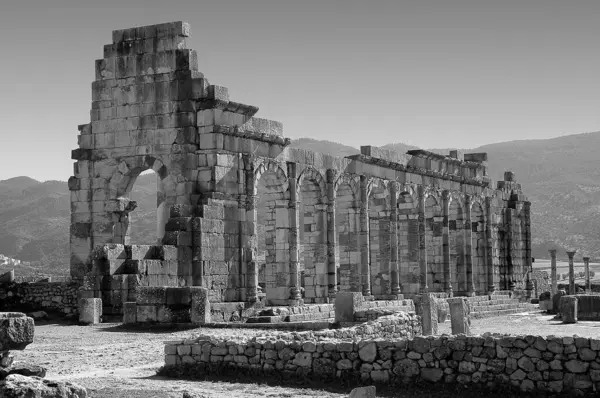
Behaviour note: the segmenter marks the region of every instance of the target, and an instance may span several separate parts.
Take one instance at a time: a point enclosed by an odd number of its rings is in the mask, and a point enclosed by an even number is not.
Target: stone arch
[[[415,186],[408,184],[399,184],[396,193],[397,199],[398,253],[401,291],[408,293],[418,293],[420,280],[419,257],[418,207],[418,194]]]
[[[334,185],[336,197],[336,230],[338,244],[336,248],[336,255],[339,259],[338,278],[337,283],[338,291],[360,291],[359,266],[361,262],[361,254],[359,240],[360,232],[359,181],[348,174],[342,174],[336,181]]]
[[[372,178],[367,186],[368,200],[369,240],[369,248],[371,279],[371,290],[372,294],[377,295],[389,294],[390,290],[391,277],[390,262],[390,233],[391,229],[390,220],[390,195],[389,184],[384,180],[377,178]]]
[[[113,205],[109,207],[113,222],[112,233],[112,243],[130,244],[130,233],[133,219],[131,212],[137,207],[128,197],[138,177],[147,170],[152,170],[157,176],[157,197],[156,204],[157,220],[156,231],[157,239],[156,243],[160,243],[164,235],[164,228],[169,218],[169,212],[170,206],[176,204],[178,182],[174,175],[169,174],[167,168],[158,157],[146,155],[122,157],[108,183],[108,200],[113,201]]]
[[[304,288],[304,296],[305,302],[318,303],[326,303],[328,295],[328,282],[326,233],[327,229],[326,222],[327,193],[325,182],[321,174],[315,169],[311,167],[306,169],[299,175],[297,186],[299,195],[299,258],[301,278],[301,283]]]
[[[431,291],[443,291],[443,221],[442,204],[440,196],[438,192],[433,190],[427,190],[425,193],[425,235],[427,258],[428,268],[427,282]]]
[[[282,168],[280,164],[269,160],[266,160],[257,165],[254,174],[254,182],[253,186],[254,190],[254,195],[257,195],[258,183],[265,172],[270,172],[275,173],[278,179],[284,181],[282,185],[284,189],[282,190],[287,191],[288,187],[288,177],[287,173],[284,168]]]
[[[286,304],[289,297],[290,276],[289,269],[290,260],[289,247],[290,242],[289,195],[287,174],[276,162],[266,161],[257,166],[254,175],[254,192],[256,196],[255,217],[255,224],[257,239],[257,252],[256,261],[258,269],[258,277],[259,285],[266,294],[267,305],[281,305]]]

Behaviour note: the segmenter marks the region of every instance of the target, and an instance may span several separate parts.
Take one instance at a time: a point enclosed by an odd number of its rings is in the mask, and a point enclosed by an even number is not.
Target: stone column
[[[288,181],[290,194],[289,203],[289,246],[290,268],[290,295],[291,305],[296,305],[300,304],[301,296],[299,253],[300,242],[299,223],[299,208],[297,187],[296,164],[292,162],[288,162]]]
[[[333,169],[328,169],[326,174],[327,180],[327,236],[327,250],[328,272],[328,294],[331,303],[335,297],[337,292],[337,273],[339,261],[339,258],[336,254],[338,250],[337,224],[336,215],[336,198],[335,183],[337,176],[337,171]]]
[[[462,334],[470,335],[470,305],[466,298],[462,297],[448,299],[451,321],[451,327],[453,335]]]
[[[420,277],[420,293],[427,293],[428,289],[427,280],[427,272],[428,274],[427,263],[426,238],[425,206],[425,194],[423,185],[418,185],[418,223],[419,245],[419,255]]]
[[[493,228],[492,221],[493,223],[492,216],[493,215],[492,208],[492,197],[485,197],[485,213],[486,211],[485,224],[486,238],[487,242],[486,247],[486,257],[485,255],[488,283],[488,294],[492,294],[496,290],[495,281],[494,271],[493,256],[493,241],[494,237],[492,235]]]
[[[552,249],[550,250],[549,250],[551,257],[551,283],[552,295],[556,294],[558,292],[557,283],[557,270],[556,253],[556,249]]]
[[[586,256],[587,257],[583,257],[585,276],[585,289],[589,292],[591,293],[591,282],[589,266],[589,262],[590,258]]]
[[[257,225],[257,212],[258,198],[255,194],[254,179],[254,163],[252,158],[248,157],[245,161],[246,194],[245,215],[246,227],[241,230],[244,240],[242,246],[243,255],[242,266],[246,274],[246,301],[251,302],[256,302],[260,299],[258,295],[260,291],[258,277],[259,274],[258,265],[256,261],[258,252]],[[201,282],[196,285],[203,286]]]
[[[390,203],[390,251],[390,277],[391,283],[390,290],[392,295],[397,295],[401,293],[399,281],[399,266],[400,268],[398,250],[398,214],[397,197],[398,189],[396,184],[391,184],[390,194],[391,198]]]
[[[363,295],[366,297],[371,296],[370,253],[369,230],[368,199],[368,177],[360,175],[360,194],[361,198],[360,207],[360,236],[361,258],[361,280]]]
[[[442,192],[443,230],[443,243],[442,247],[443,257],[443,268],[444,290],[451,298],[453,295],[452,278],[450,266],[450,256],[449,233],[449,215],[450,197],[450,193],[447,189]]]
[[[464,231],[465,256],[466,274],[466,284],[467,292],[469,296],[474,296],[475,294],[473,263],[472,259],[473,255],[472,250],[472,238],[471,215],[471,195],[466,195],[465,201],[465,205],[464,222],[462,227]]]
[[[567,251],[569,267],[569,290],[568,295],[572,295],[576,294],[575,282],[574,263],[574,255],[577,251]]]

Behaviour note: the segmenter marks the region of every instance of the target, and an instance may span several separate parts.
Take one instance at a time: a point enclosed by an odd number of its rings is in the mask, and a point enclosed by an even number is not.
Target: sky
[[[307,137],[330,140],[357,147],[400,142],[425,148],[473,148],[485,144],[522,139],[540,139],[600,130],[600,23],[600,0],[360,0],[172,0],[168,1],[142,0],[4,0],[0,6],[0,45],[4,52],[0,64],[0,137],[3,150],[0,159],[0,181],[23,174],[39,180],[67,180],[73,173],[70,151],[77,147],[77,125],[89,122],[94,61],[102,57],[103,45],[111,42],[111,30],[179,20],[190,22],[193,31],[187,47],[197,50],[200,70],[211,83],[228,87],[232,100],[260,107],[257,116],[284,122],[284,134],[291,138]]]

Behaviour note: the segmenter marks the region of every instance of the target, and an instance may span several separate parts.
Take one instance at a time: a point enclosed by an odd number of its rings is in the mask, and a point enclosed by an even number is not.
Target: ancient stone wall
[[[130,245],[129,233],[135,218],[137,204],[128,197],[139,173],[152,169],[157,175],[157,239],[176,258],[147,260],[177,261],[165,277],[147,278],[151,286],[170,284],[207,287],[212,302],[265,302],[269,305],[295,305],[330,302],[338,290],[362,292],[365,297],[388,299],[429,291],[485,294],[497,289],[523,289],[530,264],[529,202],[510,171],[494,190],[487,174],[487,154],[441,155],[418,149],[401,154],[371,146],[362,146],[360,154],[344,158],[291,148],[280,123],[254,117],[259,108],[230,100],[228,88],[212,85],[197,69],[197,53],[185,47],[191,31],[187,23],[178,22],[114,31],[112,43],[105,46],[104,57],[96,62],[96,79],[93,84],[91,122],[80,126],[79,148],[73,151],[74,175],[68,180],[71,193],[71,277],[99,289],[106,306],[118,308],[119,278],[112,278],[117,274],[137,275],[105,264],[119,260],[102,255],[114,245]]]
[[[358,380],[366,384],[373,383],[398,384],[422,381],[437,383],[506,387],[512,387],[525,392],[553,393],[582,392],[591,394],[600,387],[600,340],[577,337],[503,336],[459,336],[417,337],[406,339],[365,339],[360,341],[308,338],[303,339],[262,337],[244,341],[230,341],[207,338],[166,343],[164,373],[202,378],[213,373],[237,375],[242,372],[305,380],[318,380],[330,382],[334,380]]]
[[[5,311],[27,311],[42,310],[50,312],[58,312],[64,315],[75,314],[77,313],[78,284],[73,282],[38,282],[32,283],[25,282],[21,283],[4,283],[0,284],[0,307]]]

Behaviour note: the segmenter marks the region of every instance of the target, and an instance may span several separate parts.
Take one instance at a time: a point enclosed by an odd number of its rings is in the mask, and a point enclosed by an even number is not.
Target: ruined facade
[[[329,302],[337,291],[361,291],[366,297],[389,298],[426,292],[472,295],[525,287],[526,276],[531,267],[530,204],[510,171],[494,190],[487,175],[486,154],[450,154],[446,156],[420,150],[401,154],[368,145],[357,155],[343,158],[293,148],[283,135],[281,123],[255,117],[258,107],[231,101],[227,87],[212,85],[197,69],[197,53],[185,47],[191,30],[186,23],[179,22],[114,31],[112,43],[104,47],[104,58],[96,61],[96,79],[92,85],[91,123],[79,126],[78,149],[73,150],[74,176],[68,181],[71,192],[71,276],[82,283],[89,297],[102,297],[106,305],[117,307],[134,296],[136,286],[203,286],[210,289],[212,301],[264,302],[269,305]],[[157,246],[130,245],[129,238],[130,224],[135,222],[136,204],[127,198],[137,177],[147,169],[157,173]]]

